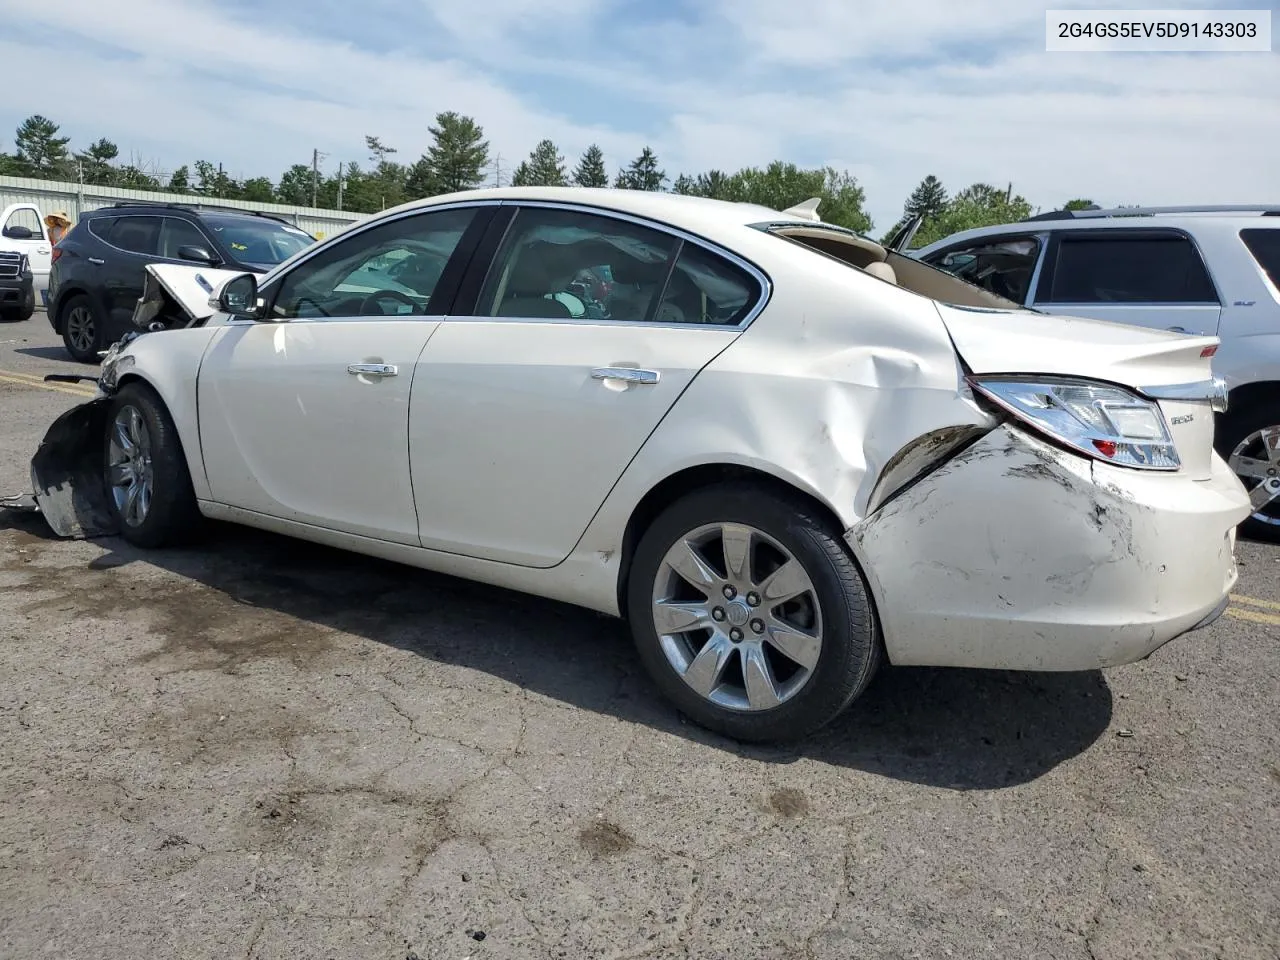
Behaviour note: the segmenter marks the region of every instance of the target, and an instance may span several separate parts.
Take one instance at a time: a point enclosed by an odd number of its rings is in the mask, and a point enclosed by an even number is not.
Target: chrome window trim
[[[758,284],[757,301],[737,324],[690,323],[613,320],[589,318],[499,317],[488,315],[449,314],[442,319],[451,322],[525,323],[668,329],[745,330],[763,311],[772,297],[773,285],[770,277],[752,262],[716,243],[672,225],[623,212],[612,208],[572,202],[528,199],[503,198],[495,199],[460,200],[411,208],[392,216],[374,217],[308,249],[299,259],[282,264],[278,273],[273,270],[263,276],[259,285],[260,293],[306,263],[331,245],[346,241],[368,230],[409,217],[460,208],[499,207],[537,207],[610,217],[670,235],[701,247],[713,255],[720,256],[747,272]],[[264,319],[230,319],[227,325],[244,325],[257,323],[330,322],[366,319],[353,317]],[[414,316],[417,321],[438,317]],[[387,320],[395,317],[377,317],[372,319]],[[498,260],[496,252],[489,268]]]
[[[95,232],[93,235],[105,246],[112,250],[133,256],[147,257],[152,256],[169,263],[168,258],[161,257],[158,253],[150,254],[119,247],[113,244]],[[158,212],[153,213],[137,214],[132,213],[116,215],[112,218],[113,222],[111,226],[112,231],[120,220],[132,218],[152,218],[162,222],[166,215]],[[161,222],[156,235],[157,248],[159,247],[160,237],[160,230],[164,227]]]
[[[1224,379],[1216,377],[1208,380],[1142,387],[1138,388],[1140,393],[1152,399],[1161,400],[1194,402],[1199,401],[1208,401],[1212,403],[1214,411],[1221,413],[1227,411],[1228,395],[1227,385]]]

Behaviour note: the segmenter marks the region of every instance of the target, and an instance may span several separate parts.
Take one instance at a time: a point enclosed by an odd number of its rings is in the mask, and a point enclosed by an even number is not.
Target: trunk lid
[[[1023,311],[1002,311],[937,304],[941,317],[961,358],[975,374],[1057,375],[1107,381],[1138,390],[1154,398],[1161,407],[1186,475],[1205,480],[1211,476],[1215,419],[1212,399],[1205,397],[1179,398],[1168,386],[1203,384],[1212,380],[1212,353],[1220,341],[1217,336],[1194,336],[1112,322]]]

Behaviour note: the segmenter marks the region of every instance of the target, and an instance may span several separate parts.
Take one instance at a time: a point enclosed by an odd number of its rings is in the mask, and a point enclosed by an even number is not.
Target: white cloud
[[[255,24],[246,13],[224,14],[209,0],[60,0],[52,5],[0,0],[0,22],[23,25],[19,37],[0,40],[0,60],[11,75],[40,78],[0,109],[6,127],[35,111],[53,117],[81,144],[104,134],[171,167],[200,158],[223,162],[236,175],[278,175],[288,164],[308,161],[314,146],[337,159],[364,160],[363,135],[378,134],[410,160],[425,148],[434,113],[450,108],[477,118],[508,170],[542,137],[554,138],[571,163],[590,141],[601,144],[613,168],[652,144],[669,176],[714,167],[728,170],[778,159],[848,168],[862,180],[879,231],[891,226],[907,193],[927,174],[937,174],[953,192],[974,181],[1007,184],[1045,209],[1082,194],[1104,203],[1276,201],[1273,159],[1280,148],[1280,58],[1275,55],[1046,54],[1043,9],[1019,0],[914,0],[909,6],[828,0],[714,0],[698,14],[678,17],[654,1],[640,18],[620,0],[400,0],[436,42],[429,45],[404,37],[391,54],[324,37],[303,15]]]

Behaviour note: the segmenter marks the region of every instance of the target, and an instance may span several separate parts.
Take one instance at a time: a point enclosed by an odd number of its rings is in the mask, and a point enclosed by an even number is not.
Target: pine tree
[[[534,149],[527,160],[521,163],[513,175],[511,183],[514,186],[563,186],[567,185],[563,158],[552,141],[544,138]]]
[[[928,175],[912,193],[904,206],[904,221],[909,221],[918,215],[927,221],[935,218],[946,208],[948,201],[947,192],[939,180],[933,175]]]
[[[615,181],[615,187],[626,189],[653,191],[661,191],[667,179],[664,171],[658,168],[657,158],[651,148],[646,146],[639,157],[631,163],[627,169],[619,172]]]
[[[169,192],[173,193],[184,194],[189,193],[191,189],[190,182],[190,175],[188,166],[184,164],[177,168],[172,174],[169,181],[168,188]]]
[[[608,186],[608,177],[602,150],[596,145],[592,144],[585,151],[573,175],[573,181],[577,186],[586,187],[602,188]]]
[[[120,155],[117,145],[103,137],[95,142],[85,151],[75,154],[75,160],[79,162],[85,184],[110,185],[117,179],[116,172],[110,163]]]
[[[435,140],[422,159],[427,167],[421,171],[416,169],[410,175],[418,188],[429,187],[429,195],[473,189],[481,185],[488,162],[489,143],[484,139],[482,128],[471,118],[449,111],[438,114],[436,118],[437,125],[428,129]]]
[[[58,137],[59,126],[43,116],[34,115],[27,118],[17,129],[15,136],[16,159],[23,169],[34,175],[53,178],[67,175],[70,166],[67,147],[70,137]]]

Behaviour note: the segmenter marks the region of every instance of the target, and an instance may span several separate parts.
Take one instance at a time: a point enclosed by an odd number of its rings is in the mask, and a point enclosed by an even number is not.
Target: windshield
[[[216,215],[203,217],[203,223],[236,259],[243,262],[275,266],[314,243],[314,238],[303,230],[273,219],[242,217],[221,217]]]

